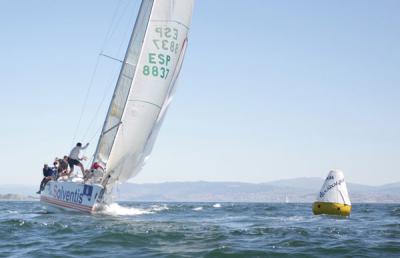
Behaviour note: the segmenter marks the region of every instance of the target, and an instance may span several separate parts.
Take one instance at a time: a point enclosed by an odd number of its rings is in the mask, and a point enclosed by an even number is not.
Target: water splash
[[[151,212],[153,211],[137,208],[131,207],[127,207],[121,206],[117,203],[110,203],[112,204],[105,205],[101,211],[100,212],[100,213],[108,215],[117,216],[134,216],[136,215],[151,214],[155,212]]]
[[[169,210],[168,206],[164,204],[165,205],[152,205],[151,207],[151,211],[158,211]]]
[[[221,208],[221,204],[219,203],[217,203],[212,206],[215,208]]]
[[[203,210],[203,207],[200,206],[200,207],[193,208],[192,210],[196,211],[200,211]]]

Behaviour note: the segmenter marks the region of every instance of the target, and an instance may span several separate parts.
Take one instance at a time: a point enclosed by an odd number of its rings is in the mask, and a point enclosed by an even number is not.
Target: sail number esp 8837
[[[175,55],[179,52],[179,48],[178,37],[179,33],[178,29],[171,27],[166,26],[164,27],[160,26],[156,26],[153,31],[154,39],[152,40],[153,44],[154,50],[153,52],[149,52],[147,58],[147,63],[143,67],[143,75],[148,76],[158,77],[163,79],[167,79],[170,69],[169,69],[171,62],[171,55]]]

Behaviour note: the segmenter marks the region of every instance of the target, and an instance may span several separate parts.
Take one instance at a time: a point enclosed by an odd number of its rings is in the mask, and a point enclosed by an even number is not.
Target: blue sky
[[[400,21],[398,1],[228,1],[198,0],[195,6],[189,40],[189,46],[181,74],[177,93],[161,131],[152,156],[145,168],[133,182],[191,181],[195,180],[261,182],[294,177],[325,177],[330,168],[342,168],[348,181],[374,185],[400,181],[400,100]],[[117,62],[99,56],[100,51],[121,59],[140,3],[136,0],[90,1],[12,0],[2,1],[0,11],[0,98],[2,123],[0,127],[0,161],[2,165],[2,184],[35,184],[40,180],[42,164],[69,152],[75,140],[84,141],[91,140],[91,148],[84,153],[90,158],[97,140],[95,133],[102,124],[119,67]],[[80,125],[74,138],[88,86],[92,85]],[[97,69],[90,84],[97,63]]]

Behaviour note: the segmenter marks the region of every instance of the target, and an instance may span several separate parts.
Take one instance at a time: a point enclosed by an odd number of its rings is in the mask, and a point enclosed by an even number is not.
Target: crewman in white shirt
[[[70,172],[69,174],[71,175],[74,169],[74,165],[79,166],[82,172],[83,175],[84,173],[84,168],[81,162],[79,162],[85,158],[79,158],[80,151],[86,149],[89,145],[89,143],[87,143],[83,148],[82,145],[79,141],[71,151],[68,159],[68,163],[70,167]]]

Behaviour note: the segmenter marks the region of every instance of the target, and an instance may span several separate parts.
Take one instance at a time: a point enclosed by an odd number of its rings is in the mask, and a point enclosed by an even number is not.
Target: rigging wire
[[[99,126],[97,130],[95,132],[91,137],[89,140],[90,143],[100,131],[102,128],[102,126]]]
[[[108,91],[107,93],[108,88],[106,87],[104,90],[103,96],[101,101],[96,112],[96,113],[87,129],[83,138],[86,138],[87,135],[94,122],[98,115],[100,109],[103,103],[107,96]],[[91,143],[93,140],[101,130],[103,128],[100,125],[90,138],[88,142]],[[114,85],[113,82],[114,80],[115,82],[115,76],[117,76],[118,75],[114,72],[110,78],[109,85]],[[120,53],[122,49],[124,43],[123,39],[120,43],[118,50],[118,53]],[[126,35],[124,36],[128,37],[130,33],[131,29],[127,28],[125,33]],[[133,14],[130,20],[130,23],[131,25],[135,17]],[[92,156],[93,159],[95,154],[95,152]],[[97,136],[100,137],[100,136],[101,135]]]
[[[84,112],[86,108],[88,97],[93,84],[94,79],[99,63],[99,57],[97,57],[96,64],[90,80],[89,86],[85,96],[83,104],[78,121],[74,134],[71,145],[73,146],[74,145],[77,134],[80,127],[80,125]]]
[[[91,120],[82,138],[85,139],[86,139],[90,130],[97,119],[102,106],[105,100],[108,95],[110,87],[112,86],[115,79],[115,70],[117,69],[114,69],[114,73],[113,74],[110,78],[109,81],[104,89],[103,95],[101,100],[96,110],[94,115]],[[91,142],[92,138],[88,141]]]
[[[96,59],[96,62],[95,67],[92,73],[87,91],[84,100],[80,114],[77,125],[75,129],[75,130],[72,141],[71,146],[73,146],[75,142],[80,126],[87,104],[91,89],[92,88],[95,76],[96,75],[100,60],[100,55],[98,55]],[[121,5],[122,0],[119,0],[112,17],[111,23],[108,29],[104,40],[101,47],[100,52],[102,52],[106,44],[110,37],[110,33],[113,34],[112,30],[114,22]]]
[[[103,95],[101,100],[97,108],[95,113],[87,127],[83,137],[84,140],[88,136],[90,129],[94,127],[93,126],[97,119],[102,106],[105,100],[108,95],[110,87],[115,85],[115,77],[119,75],[116,72],[117,69],[120,69],[120,66],[117,66],[114,70],[114,72],[112,73],[109,81],[104,89]],[[117,27],[120,23],[122,19],[125,15],[126,11],[130,9],[128,4],[125,8],[118,21],[116,22],[115,27]],[[126,42],[125,40],[121,40],[121,41],[119,45],[117,53],[121,53],[123,47]],[[125,31],[125,36],[123,39],[128,38],[132,30],[128,25]],[[129,20],[129,24],[133,24],[134,18],[135,20],[135,16],[133,13]],[[89,142],[91,142],[97,133],[99,129],[97,129],[95,135],[90,138]],[[111,38],[115,31],[116,30],[113,30],[109,38]]]

